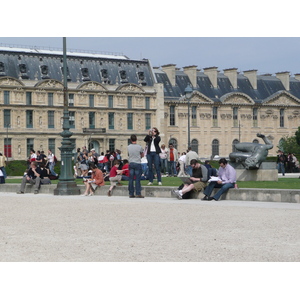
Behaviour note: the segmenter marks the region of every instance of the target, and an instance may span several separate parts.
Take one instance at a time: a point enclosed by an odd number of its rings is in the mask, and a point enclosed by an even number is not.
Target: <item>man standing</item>
[[[128,184],[129,196],[131,198],[143,198],[145,197],[141,195],[141,182],[140,184],[141,176],[142,172],[141,159],[143,156],[143,148],[139,145],[137,143],[137,138],[134,134],[130,136],[131,143],[128,147],[129,165],[129,186]],[[134,185],[134,179],[135,181],[135,188]]]
[[[232,166],[228,164],[226,159],[222,157],[219,161],[219,163],[220,167],[218,173],[218,181],[211,181],[204,191],[205,197],[201,200],[209,200],[207,201],[214,200],[219,200],[220,196],[224,193],[228,191],[228,189],[233,188],[235,187],[236,179],[236,171]],[[214,188],[220,188],[220,189],[214,196],[210,197],[211,193],[212,193]]]
[[[42,172],[42,170],[38,167],[38,163],[36,161],[32,161],[34,162],[31,162],[30,167],[26,175],[23,177],[20,189],[17,193],[18,194],[24,194],[26,183],[34,184],[34,194],[38,194],[40,186],[41,179],[43,179]]]
[[[178,153],[177,149],[175,149],[172,143],[170,144],[169,145],[169,150],[167,154],[168,164],[169,172],[169,176],[177,176],[176,168],[176,164],[178,159]]]
[[[197,192],[199,192],[206,187],[208,178],[207,174],[208,174],[207,168],[203,165],[202,165],[195,159],[194,159],[190,161],[190,162],[192,169],[192,177],[191,175],[190,179],[192,182],[192,184],[185,184],[182,189],[183,190],[174,190],[173,192],[177,197],[178,199],[182,199],[184,194],[193,190]]]
[[[186,155],[186,171],[188,175],[192,176],[192,173],[193,169],[190,162],[192,161],[190,160],[196,159],[194,160],[199,160],[199,158],[198,154],[194,151],[193,151],[191,147],[188,147],[188,153]]]

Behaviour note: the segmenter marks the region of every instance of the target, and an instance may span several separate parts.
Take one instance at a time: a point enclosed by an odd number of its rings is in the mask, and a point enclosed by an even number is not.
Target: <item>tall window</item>
[[[94,129],[95,127],[95,112],[89,112],[89,128]]]
[[[30,154],[30,150],[33,149],[34,149],[34,139],[30,138],[28,138],[27,141],[27,146],[26,144],[27,148],[27,156],[28,158]]]
[[[150,113],[146,113],[145,116],[145,129],[147,130],[151,128],[151,115]]]
[[[218,107],[213,107],[212,109],[213,123],[213,127],[218,127]]]
[[[72,106],[70,107],[74,106],[74,94],[68,94],[69,98],[68,104],[70,105],[68,106]]]
[[[174,147],[177,151],[178,149],[178,143],[176,139],[175,138],[171,138],[169,141],[169,145],[172,144],[173,144]]]
[[[115,149],[115,139],[109,139],[109,151],[115,151],[116,147]]]
[[[94,95],[90,94],[89,97],[89,105],[90,107],[94,107]]]
[[[33,110],[27,110],[26,113],[26,128],[33,128]]]
[[[32,105],[32,92],[26,92],[26,105]]]
[[[48,128],[52,128],[56,127],[54,125],[54,111],[48,111]]]
[[[194,150],[197,154],[198,152],[198,140],[197,139],[193,139],[191,142],[191,146],[193,152]]]
[[[54,155],[55,153],[55,139],[51,138],[52,139],[48,139],[48,149],[50,149]]]
[[[9,105],[10,103],[10,91],[4,91],[4,103],[5,105]]]
[[[3,112],[4,116],[3,114],[4,119],[3,117],[4,122],[3,124],[4,128],[10,128],[11,126],[11,110],[5,109],[4,110]]]
[[[53,106],[54,105],[53,100],[53,93],[48,93],[48,106]]]
[[[109,95],[108,98],[108,106],[109,108],[113,108],[113,95]]]
[[[193,126],[197,126],[197,106],[192,106],[192,112],[191,116],[192,120],[191,125]]]
[[[175,105],[171,105],[170,108],[170,124],[171,126],[175,125]]]
[[[233,127],[238,127],[238,109],[239,108],[235,107],[233,109]]]
[[[145,97],[145,109],[148,109],[146,110],[150,109],[150,97]]]
[[[109,129],[114,129],[114,113],[113,112],[109,112],[108,114],[109,124]]]
[[[127,116],[127,129],[129,130],[133,129],[133,113],[128,113]]]
[[[12,150],[11,152],[12,147],[11,142],[11,138],[5,138],[4,141],[4,155],[7,157],[12,157]]]
[[[69,111],[69,124],[70,128],[75,128],[75,112],[71,111]]]
[[[280,127],[284,127],[284,109],[280,109]]]
[[[128,96],[127,99],[127,107],[128,109],[132,109],[132,96]]]
[[[216,139],[215,138],[212,142],[212,157],[217,156],[215,155],[219,155],[219,141]]]
[[[258,127],[258,108],[253,108],[253,127]]]

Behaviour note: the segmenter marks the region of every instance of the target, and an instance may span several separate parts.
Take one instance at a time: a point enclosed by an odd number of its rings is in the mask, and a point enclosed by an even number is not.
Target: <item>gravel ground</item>
[[[174,199],[161,198],[130,199],[126,197],[116,197],[96,196],[92,197],[44,195],[0,193],[0,246],[1,262],[270,262],[298,262],[300,257],[300,204],[235,201],[214,201],[186,200],[182,201]]]

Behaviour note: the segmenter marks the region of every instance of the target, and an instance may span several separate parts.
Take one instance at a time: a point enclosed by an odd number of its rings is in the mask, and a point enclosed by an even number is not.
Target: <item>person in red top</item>
[[[111,168],[109,178],[111,185],[108,192],[108,196],[111,196],[113,188],[117,185],[121,185],[120,180],[121,182],[122,176],[122,170],[120,170],[118,169],[120,165],[120,161],[119,160],[115,160],[114,162],[114,166]]]
[[[124,159],[123,162],[124,166],[123,164],[122,171],[122,181],[129,181],[129,164],[128,160]]]
[[[81,196],[93,196],[96,189],[98,187],[105,185],[105,184],[102,171],[99,169],[98,168],[96,165],[92,164],[91,166],[92,172],[91,179],[84,179],[84,183],[86,187],[85,193]]]

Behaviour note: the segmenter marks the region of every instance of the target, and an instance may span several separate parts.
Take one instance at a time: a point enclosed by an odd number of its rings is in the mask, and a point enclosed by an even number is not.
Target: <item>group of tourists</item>
[[[277,162],[277,168],[279,173],[282,173],[283,176],[285,176],[285,173],[298,173],[299,171],[299,162],[297,158],[293,153],[288,153],[286,156],[283,151],[279,150],[278,149]]]

